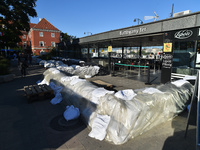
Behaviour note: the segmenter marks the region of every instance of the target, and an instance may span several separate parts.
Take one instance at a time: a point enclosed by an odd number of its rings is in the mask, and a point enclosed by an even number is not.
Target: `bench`
[[[48,85],[44,84],[42,85],[36,85],[24,86],[24,91],[26,96],[28,100],[28,102],[30,102],[38,100],[42,100],[49,99],[54,97],[54,92]]]

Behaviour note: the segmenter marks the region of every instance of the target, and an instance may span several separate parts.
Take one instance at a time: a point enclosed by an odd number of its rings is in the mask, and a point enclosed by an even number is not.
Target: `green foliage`
[[[0,75],[4,75],[9,74],[10,61],[9,60],[2,57],[0,59]]]
[[[0,32],[3,32],[4,34],[1,38],[3,44],[1,44],[0,48],[9,47],[14,47],[17,45],[15,44],[21,41],[21,40],[18,35],[22,35],[21,31],[27,31],[27,33],[30,29],[29,23],[30,21],[29,17],[35,17],[38,15],[37,14],[34,8],[36,5],[36,0],[0,0]]]
[[[76,39],[76,36],[69,35],[66,33],[61,33],[61,41],[63,42],[67,42],[71,40]]]
[[[51,58],[56,56],[56,48],[53,48],[50,52],[40,56],[38,57],[41,58],[43,60],[51,60]]]
[[[53,48],[50,53],[51,58],[52,57],[55,57],[56,55],[56,48]]]

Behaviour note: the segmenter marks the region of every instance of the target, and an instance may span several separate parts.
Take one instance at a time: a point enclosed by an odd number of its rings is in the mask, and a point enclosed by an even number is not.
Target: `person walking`
[[[29,65],[32,66],[32,55],[30,53],[29,58]]]
[[[25,77],[26,75],[26,70],[28,66],[28,61],[26,60],[28,60],[26,56],[25,55],[21,55],[23,56],[20,58],[20,68],[22,77]]]

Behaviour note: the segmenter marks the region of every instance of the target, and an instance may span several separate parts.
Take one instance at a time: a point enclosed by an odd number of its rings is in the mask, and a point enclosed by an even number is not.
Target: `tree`
[[[0,0],[0,32],[4,34],[0,38],[0,41],[2,46],[0,48],[7,47],[14,47],[18,45],[16,44],[22,40],[18,37],[23,34],[20,32],[22,31],[26,31],[27,33],[30,29],[29,23],[30,21],[30,17],[36,17],[37,15],[36,10],[33,8],[36,7],[36,0]]]
[[[76,36],[68,35],[67,33],[63,33],[62,31],[61,35],[62,39],[61,37],[61,42],[63,42],[67,43],[74,39],[76,39]]]

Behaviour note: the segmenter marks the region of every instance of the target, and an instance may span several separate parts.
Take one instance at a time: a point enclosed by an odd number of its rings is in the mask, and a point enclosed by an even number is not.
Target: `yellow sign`
[[[91,51],[92,52],[94,52],[93,48]]]
[[[112,46],[108,46],[108,52],[112,52]]]
[[[102,48],[101,52],[105,51],[103,50]]]
[[[164,43],[164,47],[163,52],[172,52],[172,43]]]

